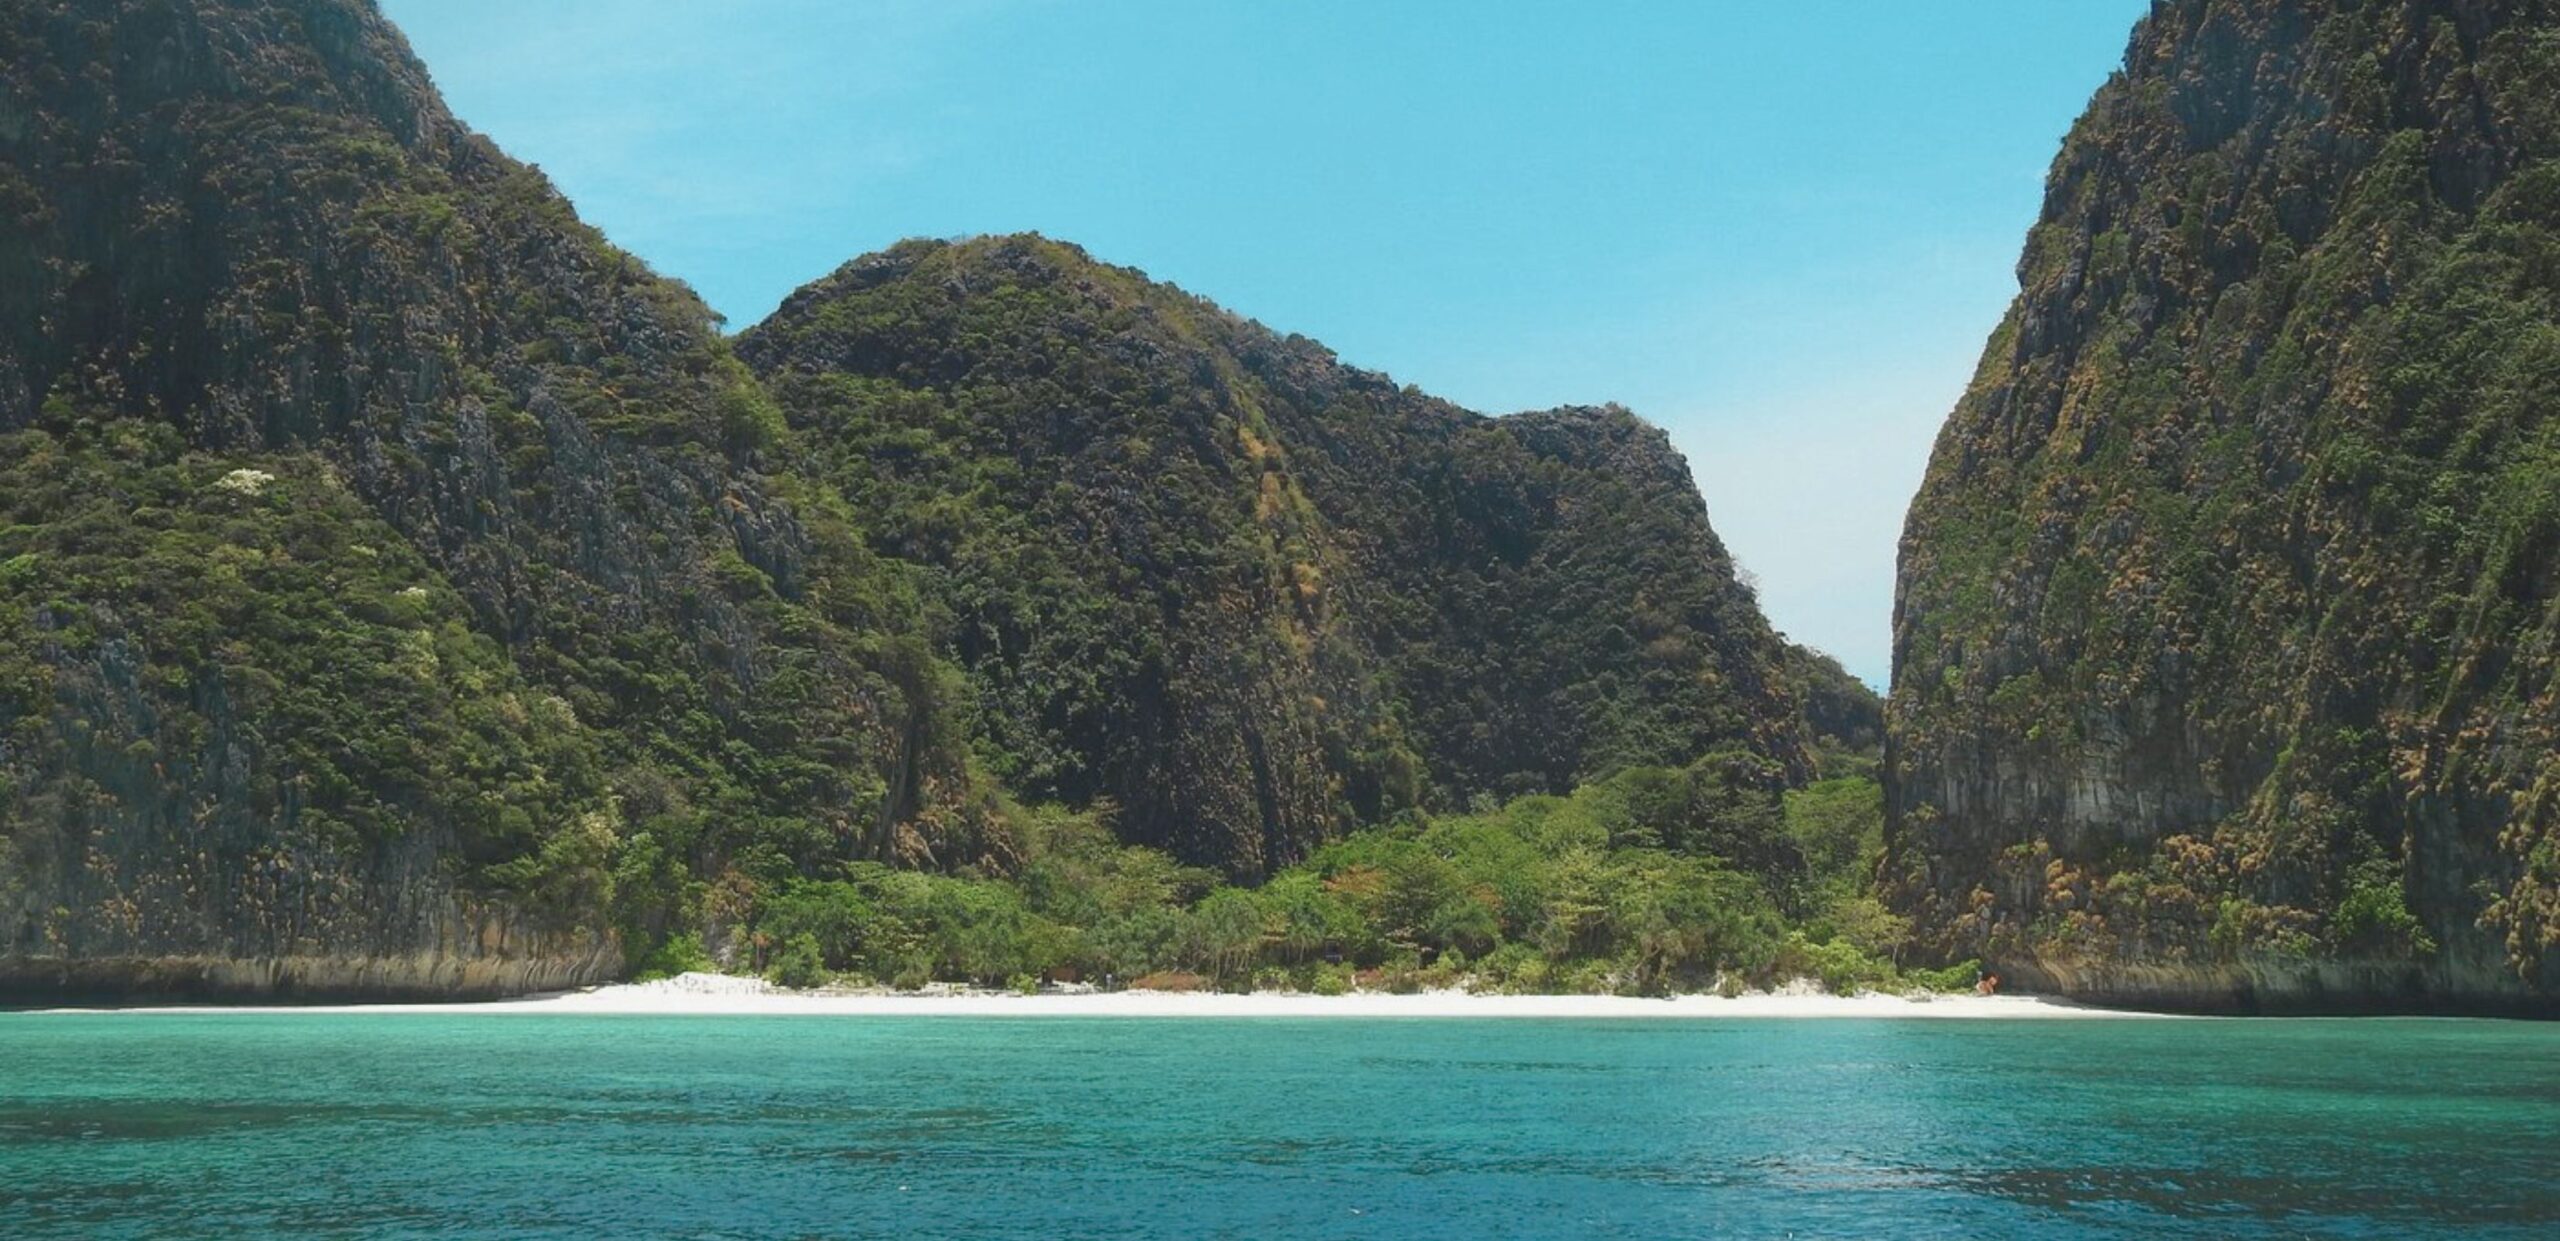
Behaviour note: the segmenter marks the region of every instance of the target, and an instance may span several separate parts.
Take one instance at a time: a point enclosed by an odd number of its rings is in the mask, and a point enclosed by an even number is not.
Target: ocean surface
[[[1032,1019],[252,1013],[0,1014],[0,1237],[435,1236],[1395,1238],[1777,1236],[2560,1236],[2560,1025],[2438,1020],[1702,1021]]]

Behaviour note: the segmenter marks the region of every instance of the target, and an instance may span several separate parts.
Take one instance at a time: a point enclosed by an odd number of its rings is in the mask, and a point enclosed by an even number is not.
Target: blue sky
[[[1346,359],[1490,413],[1617,399],[1670,430],[1777,626],[1879,684],[1887,677],[1894,543],[1933,436],[2014,290],[2013,265],[2059,138],[2119,58],[2146,0],[1508,5],[1305,1],[1266,4],[1035,0],[383,0],[462,118],[551,175],[587,218],[744,327],[805,281],[903,237],[1038,230],[1333,347]]]

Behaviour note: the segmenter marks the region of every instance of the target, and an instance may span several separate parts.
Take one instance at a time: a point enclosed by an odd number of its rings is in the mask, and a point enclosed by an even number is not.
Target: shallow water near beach
[[[2546,1236],[2560,1221],[2560,1026],[2447,1020],[2143,1021],[1726,1020],[1687,1022],[557,1016],[247,1013],[0,1014],[0,1234],[14,1238],[207,1236],[772,1237],[907,1236],[1364,1238],[1737,1236]]]

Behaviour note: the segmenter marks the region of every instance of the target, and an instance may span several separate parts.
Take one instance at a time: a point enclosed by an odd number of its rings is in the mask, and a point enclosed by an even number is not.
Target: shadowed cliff
[[[1682,462],[1661,432],[1613,406],[1485,418],[1342,364],[1330,353],[1059,243],[1028,236],[900,245],[800,290],[738,346],[869,529],[878,552],[927,567],[949,608],[997,770],[1023,794],[1080,803],[1109,798],[1128,837],[1245,874],[1283,866],[1344,824],[1490,796],[1555,791],[1629,765],[1680,765],[1719,747],[1748,753],[1772,787],[1804,779],[1811,761],[1784,649],[1737,578]]]
[[[41,976],[60,958],[168,956],[287,960],[538,955],[581,963],[548,975],[586,977],[621,964],[594,942],[687,915],[686,876],[752,853],[804,865],[863,855],[960,862],[996,852],[944,717],[911,588],[868,555],[829,500],[794,503],[798,484],[774,466],[780,420],[691,294],[603,242],[543,180],[452,120],[397,34],[368,4],[329,0],[239,2],[12,3],[0,19],[0,471],[0,958]],[[548,938],[471,933],[481,907],[521,910]]]

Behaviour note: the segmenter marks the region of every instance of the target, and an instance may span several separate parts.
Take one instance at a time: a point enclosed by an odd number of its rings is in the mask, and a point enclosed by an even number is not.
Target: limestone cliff
[[[2019,267],[2021,291],[1942,434],[1903,538],[1889,730],[1890,884],[1934,948],[2084,997],[2224,1008],[2437,1008],[2550,1011],[2560,990],[2560,146],[2560,9],[2506,0],[2424,0],[2387,4],[2166,0],[2135,32],[2126,59],[2064,143]]]
[[[608,923],[644,937],[698,914],[700,876],[877,857],[957,863],[1003,856],[949,720],[912,587],[866,553],[839,509],[778,468],[780,419],[689,292],[602,241],[542,179],[454,121],[390,24],[363,0],[29,0],[0,7],[0,421],[9,481],[0,522],[0,956],[14,973],[68,956],[329,960],[303,977],[369,976],[357,962],[451,962],[520,984],[592,975]],[[434,990],[439,965],[384,966]],[[480,931],[549,921],[543,934]]]
[[[593,980],[689,931],[726,950],[769,895],[870,862],[1000,877],[1020,862],[1002,785],[1035,799],[1118,805],[1121,831],[1244,877],[1271,870],[1352,822],[1572,783],[1636,763],[1708,769],[1768,802],[1810,770],[1799,674],[1736,574],[1667,438],[1614,406],[1486,419],[1340,364],[1327,352],[1037,238],[904,246],[813,285],[739,346],[773,382],[749,370],[693,294],[603,241],[543,179],[458,123],[369,0],[25,0],[0,7],[0,991],[478,995]]]
[[[1774,785],[1809,771],[1805,728],[1784,652],[1713,531],[1687,468],[1661,431],[1612,406],[1487,418],[1342,364],[1328,351],[1042,237],[906,244],[854,262],[796,294],[739,342],[805,442],[870,526],[879,553],[925,567],[955,615],[956,657],[970,670],[991,756],[1014,787],[1035,796],[1115,803],[1124,834],[1245,875],[1280,868],[1347,823],[1488,796],[1557,791],[1628,765],[1682,765],[1722,747],[1750,755]]]

